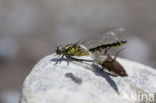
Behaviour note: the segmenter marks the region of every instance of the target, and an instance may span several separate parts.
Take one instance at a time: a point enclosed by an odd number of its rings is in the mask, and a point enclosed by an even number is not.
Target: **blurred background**
[[[64,45],[69,43],[73,43],[86,37],[91,34],[99,32],[104,30],[109,27],[121,26],[127,28],[128,28],[128,32],[123,36],[128,42],[125,47],[120,56],[132,60],[137,61],[150,66],[156,68],[156,28],[156,0],[0,0],[0,103],[18,103],[19,96],[23,81],[28,74],[36,63],[43,57],[52,53],[55,51],[56,46],[60,45]]]

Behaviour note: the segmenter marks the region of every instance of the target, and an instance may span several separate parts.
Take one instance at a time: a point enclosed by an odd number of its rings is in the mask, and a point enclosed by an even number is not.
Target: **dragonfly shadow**
[[[54,58],[52,59],[51,60],[51,61],[56,63],[56,65],[58,61],[58,64],[62,62],[63,61],[67,62],[67,64],[68,66],[70,62],[75,61],[77,61],[71,58]],[[77,60],[78,60],[78,59],[77,58]],[[80,62],[80,61],[79,60],[79,62]]]
[[[112,78],[110,77],[109,73],[106,72],[102,70],[96,65],[94,64],[96,63],[92,63],[91,67],[92,65],[92,68],[95,68],[93,69],[88,68],[91,66],[87,67],[86,65],[86,67],[80,64],[82,63],[80,62],[74,62],[74,64],[80,65],[88,69],[91,70],[96,74],[94,75],[100,76],[104,78],[105,78],[108,83],[117,93],[118,94],[120,94],[118,90],[118,88],[116,84]],[[67,64],[71,62],[72,61],[76,61],[68,58],[62,58],[61,61],[66,61],[67,63]],[[53,62],[57,62],[60,58],[54,58],[50,60]],[[88,63],[87,65],[89,65]]]
[[[53,62],[56,62],[61,59],[61,61],[66,61],[66,62],[70,60],[66,58],[54,58],[50,60]]]
[[[98,68],[93,62],[92,67],[95,69],[94,72],[97,76],[101,76],[106,79],[106,80],[109,84],[117,93],[118,94],[120,94],[118,90],[118,88],[116,84],[112,78],[110,77],[109,73],[106,72],[100,69],[99,70],[99,66]]]

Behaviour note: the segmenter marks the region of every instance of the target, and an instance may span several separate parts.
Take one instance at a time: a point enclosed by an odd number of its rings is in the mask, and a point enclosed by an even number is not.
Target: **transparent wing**
[[[92,35],[88,38],[82,41],[77,42],[83,45],[87,48],[89,49],[94,48],[98,46],[100,46],[106,44],[110,44],[119,40],[119,36],[125,32],[126,30],[127,32],[127,29],[120,27],[116,27],[109,29],[103,32],[102,32],[95,34]]]

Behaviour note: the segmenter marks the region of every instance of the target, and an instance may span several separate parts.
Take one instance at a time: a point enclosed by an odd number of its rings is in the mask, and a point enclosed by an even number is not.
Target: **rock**
[[[128,77],[114,77],[109,75],[105,71],[101,71],[96,68],[93,64],[89,63],[82,63],[74,61],[70,61],[69,65],[67,67],[67,59],[63,60],[59,65],[59,63],[55,65],[55,63],[58,59],[58,55],[57,57],[56,54],[51,54],[53,55],[48,56],[43,59],[34,67],[30,73],[26,78],[23,84],[22,92],[21,94],[20,103],[134,103],[134,102],[138,103],[142,102],[143,103],[148,102],[146,103],[156,102],[156,98],[154,98],[156,90],[156,71],[149,67],[132,61],[119,58],[117,59],[125,69],[128,73]],[[85,59],[89,59],[91,57],[84,57]]]

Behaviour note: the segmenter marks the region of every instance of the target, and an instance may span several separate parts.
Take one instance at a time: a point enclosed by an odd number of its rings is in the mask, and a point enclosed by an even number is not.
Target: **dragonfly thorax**
[[[56,54],[61,55],[65,55],[68,56],[66,55],[71,56],[80,56],[89,55],[89,53],[88,49],[83,46],[84,45],[78,44],[70,44],[62,47],[60,46],[57,47],[55,51],[56,51]]]

